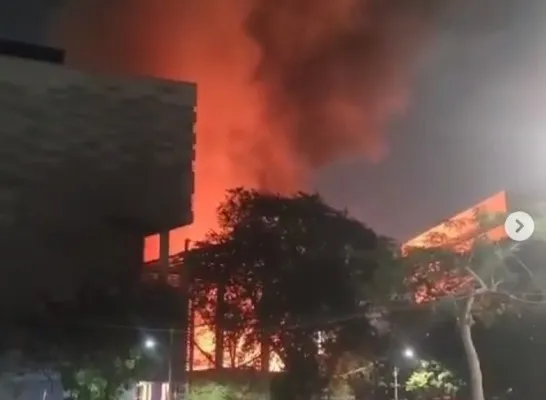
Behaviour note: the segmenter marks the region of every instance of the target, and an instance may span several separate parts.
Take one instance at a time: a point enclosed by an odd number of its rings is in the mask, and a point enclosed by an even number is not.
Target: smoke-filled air
[[[78,67],[111,73],[145,74],[171,79],[197,82],[198,86],[195,224],[172,234],[172,252],[181,251],[185,237],[197,239],[215,225],[215,210],[227,189],[241,185],[283,192],[306,188],[310,174],[317,168],[345,157],[362,155],[376,161],[384,156],[389,145],[384,133],[387,123],[404,111],[410,99],[409,88],[423,41],[433,27],[440,0],[111,0],[72,0],[53,18],[52,29],[57,44],[67,49],[67,62]],[[158,253],[154,240],[148,242],[147,259]]]

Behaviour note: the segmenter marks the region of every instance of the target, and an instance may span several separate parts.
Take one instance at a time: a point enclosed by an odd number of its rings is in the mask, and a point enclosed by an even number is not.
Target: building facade
[[[51,300],[62,300],[70,297],[80,284],[93,276],[142,266],[145,237],[187,225],[193,221],[194,164],[195,152],[196,86],[190,83],[168,81],[146,77],[128,77],[97,75],[64,66],[64,52],[54,49],[0,40],[0,196],[0,263],[3,269],[0,284],[0,311],[16,312],[15,305],[23,307],[26,299],[33,301],[36,293]],[[63,392],[57,377],[27,374],[14,378],[3,373],[0,377],[0,397],[4,400],[62,400]],[[142,383],[127,393],[127,399],[155,400],[165,398],[165,383]]]
[[[145,77],[135,78],[95,75],[67,67],[62,64],[62,51],[0,41],[0,95],[0,265],[12,272],[9,279],[0,281],[0,304],[13,304],[8,297],[12,293],[19,299],[24,292],[39,291],[53,297],[69,296],[70,285],[57,285],[59,275],[76,282],[85,279],[86,274],[99,268],[103,273],[112,270],[112,266],[141,264],[145,236],[191,224],[194,181],[194,163],[196,88],[194,84],[167,81]],[[61,274],[51,273],[57,269]]]

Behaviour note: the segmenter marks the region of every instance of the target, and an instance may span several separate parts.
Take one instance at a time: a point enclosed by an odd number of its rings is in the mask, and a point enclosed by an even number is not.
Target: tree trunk
[[[270,352],[271,354],[270,341],[269,332],[265,329],[261,332],[260,337],[261,341],[260,346],[260,367],[263,372],[268,372],[270,364]]]
[[[472,314],[472,306],[474,302],[474,297],[472,296],[467,299],[464,304],[464,307],[459,318],[459,323],[460,333],[464,348],[470,375],[471,400],[485,400],[483,385],[483,378],[478,354],[473,341],[471,330],[474,321]]]
[[[215,369],[219,370],[223,369],[224,363],[224,335],[224,319],[226,310],[225,309],[225,300],[226,284],[224,279],[222,279],[218,286],[217,299],[216,309],[215,328]],[[234,368],[234,365],[230,366]]]

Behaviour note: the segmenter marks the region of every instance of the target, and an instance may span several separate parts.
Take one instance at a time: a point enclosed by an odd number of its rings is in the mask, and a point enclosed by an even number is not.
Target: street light
[[[148,350],[152,350],[156,348],[157,344],[156,340],[152,338],[147,338],[144,342],[144,348]]]
[[[169,333],[169,346],[167,350],[168,360],[168,381],[167,400],[172,400],[173,394],[173,362],[172,358],[174,337],[174,330],[170,328]],[[151,351],[155,350],[158,344],[156,340],[151,337],[145,339],[143,344],[144,348]]]
[[[414,359],[415,357],[415,353],[413,349],[411,348],[405,348],[403,352],[403,356],[408,359]]]
[[[395,364],[393,368],[394,394],[394,400],[399,400],[399,369],[397,365]],[[413,349],[408,347],[402,351],[402,356],[406,359],[411,360],[415,359],[415,353]]]

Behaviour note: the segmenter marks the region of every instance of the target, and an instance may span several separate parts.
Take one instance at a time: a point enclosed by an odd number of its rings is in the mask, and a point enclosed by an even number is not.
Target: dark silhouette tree
[[[286,380],[295,387],[293,391],[308,394],[324,386],[328,376],[332,374],[338,359],[349,351],[370,352],[371,343],[376,340],[375,331],[364,316],[371,297],[367,292],[379,263],[392,257],[390,241],[377,235],[362,223],[327,205],[318,195],[301,193],[288,197],[242,189],[229,191],[227,198],[218,209],[219,229],[213,232],[188,255],[187,260],[192,272],[192,297],[208,322],[216,326],[217,342],[217,368],[223,365],[222,337],[234,332],[246,332],[246,344],[250,346],[261,345],[260,366],[266,370],[271,352],[275,352],[284,363]]]

